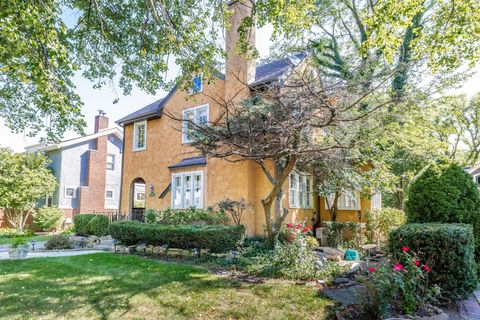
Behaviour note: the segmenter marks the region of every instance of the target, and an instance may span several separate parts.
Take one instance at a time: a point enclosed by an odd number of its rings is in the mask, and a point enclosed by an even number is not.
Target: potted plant
[[[9,258],[12,259],[25,259],[27,255],[29,250],[27,242],[25,238],[21,237],[17,237],[16,239],[15,237],[8,252],[9,254]]]

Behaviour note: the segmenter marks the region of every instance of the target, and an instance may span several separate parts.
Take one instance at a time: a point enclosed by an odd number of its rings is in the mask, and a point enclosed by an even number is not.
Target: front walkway
[[[95,253],[103,252],[105,251],[93,250],[76,250],[74,251],[48,251],[34,252],[30,251],[27,256],[27,259],[34,258],[53,257],[57,257],[74,256],[90,254]],[[8,260],[9,256],[7,251],[3,251],[5,252],[0,252],[0,260]]]
[[[480,320],[480,284],[475,291],[471,294],[469,298],[461,301],[457,301],[457,306],[460,316],[466,319],[473,320]]]

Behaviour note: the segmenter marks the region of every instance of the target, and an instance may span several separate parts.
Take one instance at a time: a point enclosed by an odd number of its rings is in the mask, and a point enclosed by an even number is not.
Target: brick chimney
[[[229,27],[226,34],[226,51],[227,55],[226,64],[225,89],[225,98],[228,103],[231,99],[238,100],[243,99],[249,95],[248,85],[255,80],[256,64],[255,59],[247,59],[246,54],[237,55],[237,45],[239,38],[238,29],[243,19],[250,16],[252,12],[252,0],[234,0],[229,3],[229,9],[233,11],[229,19]],[[248,31],[247,40],[252,46],[255,46],[255,26]]]
[[[108,129],[109,121],[108,117],[106,117],[106,113],[102,110],[98,110],[99,114],[95,116],[94,133],[98,133],[98,132],[103,130]]]

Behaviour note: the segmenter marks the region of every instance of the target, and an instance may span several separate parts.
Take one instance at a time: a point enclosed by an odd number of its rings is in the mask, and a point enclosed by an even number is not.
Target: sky
[[[76,91],[84,103],[82,110],[84,116],[87,123],[86,134],[93,133],[93,128],[94,118],[99,110],[104,110],[110,122],[110,127],[115,126],[115,121],[163,97],[167,93],[162,90],[151,96],[137,88],[133,89],[130,95],[126,96],[122,95],[122,89],[118,87],[106,86],[101,89],[94,89],[93,84],[79,73],[74,76],[73,82],[77,86]],[[26,146],[33,144],[38,143],[39,137],[35,138],[28,137],[24,134],[13,134],[0,119],[0,147],[8,147],[17,152],[23,151]],[[271,26],[267,26],[256,31],[256,45],[261,57],[266,57],[272,44],[271,38],[272,30]],[[471,96],[480,91],[480,65],[475,75],[471,78],[459,89],[448,93],[457,94],[465,94]],[[69,139],[79,135],[72,132],[67,132],[63,139]],[[119,100],[117,104],[112,104],[118,95]],[[170,74],[177,74],[175,71]]]

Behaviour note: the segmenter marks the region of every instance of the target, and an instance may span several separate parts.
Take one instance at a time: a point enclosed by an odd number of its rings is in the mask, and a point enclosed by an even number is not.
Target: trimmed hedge
[[[402,226],[391,232],[389,239],[389,249],[391,253],[395,255],[401,252],[403,247],[407,247],[418,255],[421,263],[428,265],[431,269],[429,276],[433,284],[438,284],[441,288],[442,292],[442,296],[452,299],[464,298],[476,288],[477,284],[477,279],[475,259],[475,244],[472,226],[464,224],[450,224],[426,223],[424,224],[409,224]]]
[[[109,229],[110,235],[115,239],[126,245],[135,245],[141,243],[158,246],[167,244],[170,248],[188,249],[197,248],[208,249],[213,253],[223,253],[237,248],[243,240],[245,232],[244,226],[199,225],[166,225],[148,224],[130,221],[131,222],[119,222],[110,224]]]
[[[88,236],[93,235],[98,236],[102,236],[108,234],[108,230],[109,220],[107,216],[99,214],[78,214],[74,216],[74,231],[77,235]]]

